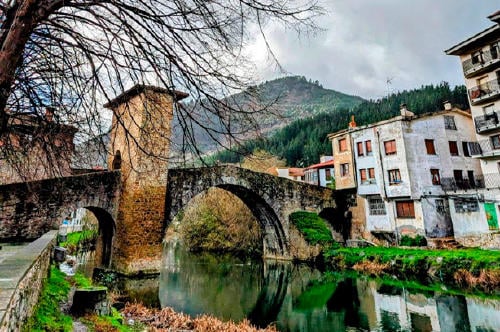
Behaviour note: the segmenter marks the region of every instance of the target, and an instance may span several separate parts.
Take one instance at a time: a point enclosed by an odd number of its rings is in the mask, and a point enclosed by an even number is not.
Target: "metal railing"
[[[441,186],[444,191],[469,190],[472,189],[478,189],[485,188],[485,180],[484,176],[477,176],[470,178],[455,179],[457,178],[441,178]],[[500,181],[500,175],[499,178]]]
[[[498,79],[492,80],[469,89],[468,93],[472,103],[475,103],[484,100],[489,99],[489,97],[495,96],[500,93],[500,87]]]
[[[479,61],[473,63],[473,59],[468,59],[463,62],[462,63],[464,74],[467,75],[472,73],[479,69],[485,68],[494,60],[500,59],[499,58],[498,50],[495,49],[491,50],[483,51],[479,60]]]
[[[498,144],[493,144],[492,140],[490,139],[484,139],[486,140],[481,140],[477,142],[468,142],[468,146],[470,155],[473,156],[489,156],[493,155],[494,152],[497,152],[500,156],[500,142],[496,143]]]
[[[500,117],[498,113],[499,112],[492,112],[487,114],[479,116],[476,116],[474,119],[476,130],[477,133],[481,133],[489,130],[496,129],[500,127]]]

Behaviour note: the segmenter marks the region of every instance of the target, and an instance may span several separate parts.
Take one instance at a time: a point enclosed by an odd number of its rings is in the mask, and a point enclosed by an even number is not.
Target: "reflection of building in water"
[[[491,332],[500,330],[500,301],[496,300],[485,299],[475,298],[467,298],[466,301],[470,324],[472,332]]]
[[[374,281],[357,281],[357,287],[361,303],[360,308],[367,312],[373,309],[376,319],[370,319],[371,315],[367,314],[369,325],[369,330],[376,330],[381,328],[385,331],[396,331],[405,330],[422,332],[427,331],[468,331],[487,332],[500,330],[500,300],[485,300],[477,298],[467,298],[463,296],[457,296],[433,294],[412,294],[406,289],[387,286],[378,286]]]

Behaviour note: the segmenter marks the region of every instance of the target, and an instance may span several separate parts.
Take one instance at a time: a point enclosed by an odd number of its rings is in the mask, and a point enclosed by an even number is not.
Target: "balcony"
[[[483,115],[474,117],[476,132],[479,134],[483,133],[500,128],[500,117],[497,111]]]
[[[500,97],[500,87],[498,79],[495,79],[488,82],[479,85],[472,88],[468,91],[469,95],[472,105],[478,105],[492,100]]]
[[[483,51],[480,58],[469,59],[462,62],[463,69],[465,78],[469,78],[473,76],[481,74],[491,69],[496,64],[500,63],[500,58],[496,48],[488,51]]]
[[[477,176],[471,179],[465,178],[460,179],[450,178],[441,178],[441,186],[444,191],[450,191],[465,190],[478,189],[485,188],[485,176]],[[499,178],[500,181],[500,175]]]
[[[500,156],[500,142],[496,144],[493,144],[492,139],[487,139],[485,140],[481,140],[477,142],[469,142],[468,144],[469,152],[472,157],[487,158],[493,157],[496,158]]]

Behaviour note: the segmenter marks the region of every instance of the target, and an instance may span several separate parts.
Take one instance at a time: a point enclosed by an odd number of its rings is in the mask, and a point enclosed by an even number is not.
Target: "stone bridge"
[[[293,212],[301,210],[308,210],[320,213],[327,208],[335,208],[334,191],[329,189],[294,181],[264,173],[260,173],[234,166],[217,166],[211,167],[184,169],[169,169],[168,174],[166,200],[166,221],[163,229],[163,233],[174,218],[188,203],[193,197],[213,187],[224,189],[239,197],[249,208],[259,222],[262,230],[264,243],[264,256],[269,257],[290,258],[289,245],[289,215]]]
[[[234,166],[219,166],[213,167],[168,170],[166,186],[158,186],[159,190],[165,192],[160,201],[156,202],[151,195],[159,191],[144,187],[126,197],[123,185],[122,175],[119,171],[92,173],[76,176],[0,186],[0,241],[23,241],[36,239],[51,229],[57,229],[64,218],[78,208],[86,208],[96,216],[99,223],[100,237],[98,244],[101,266],[114,268],[125,273],[134,273],[140,271],[156,271],[160,268],[162,245],[166,230],[174,218],[189,202],[195,196],[213,187],[224,189],[239,197],[249,208],[260,223],[263,235],[264,253],[265,257],[290,258],[289,227],[289,214],[295,211],[308,210],[320,213],[325,210],[332,211],[336,206],[332,190],[252,171]],[[130,222],[122,216],[130,214]]]
[[[51,229],[57,229],[65,217],[78,208],[86,208],[96,216],[99,222],[100,238],[98,245],[101,255],[101,262],[103,266],[109,266],[111,258],[112,243],[118,206],[117,202],[120,194],[120,172],[109,172],[91,173],[83,175],[4,185],[0,186],[0,241],[27,241],[36,239]]]

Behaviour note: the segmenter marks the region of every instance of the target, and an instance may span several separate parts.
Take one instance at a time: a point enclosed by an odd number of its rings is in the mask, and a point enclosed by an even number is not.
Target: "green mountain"
[[[269,81],[250,87],[247,91],[227,97],[226,102],[244,110],[256,109],[261,110],[253,114],[254,123],[258,123],[258,128],[246,129],[244,125],[239,125],[239,122],[244,123],[248,120],[244,111],[234,115],[232,119],[232,129],[240,141],[257,137],[257,132],[261,136],[266,136],[275,131],[298,119],[307,118],[322,113],[334,112],[340,109],[351,109],[366,100],[359,97],[346,94],[332,90],[323,88],[318,81],[313,82],[302,76],[290,76]],[[220,145],[215,142],[216,140],[225,144],[228,134],[224,135],[227,130],[220,122],[214,112],[202,111],[193,104],[193,113],[201,124],[209,127],[212,131],[208,132],[192,121],[188,125],[192,126],[196,147],[202,152],[207,153],[220,149]],[[181,152],[185,137],[185,130],[182,125],[182,119],[174,118],[173,133],[173,148]]]
[[[408,109],[416,114],[420,114],[440,110],[443,106],[443,102],[447,100],[461,109],[469,108],[465,86],[458,86],[452,89],[444,82],[436,86],[429,85],[416,89],[398,92],[377,100],[362,101],[353,108],[332,108],[330,112],[319,113],[311,117],[297,120],[275,132],[268,139],[251,140],[247,141],[234,151],[224,151],[214,155],[212,159],[224,162],[238,162],[243,155],[251,153],[254,149],[262,149],[286,160],[289,166],[306,166],[318,162],[319,155],[332,155],[330,143],[326,135],[346,128],[353,114],[358,125],[364,125],[387,119],[399,115],[400,103],[407,103]],[[303,106],[297,106],[300,110]]]

